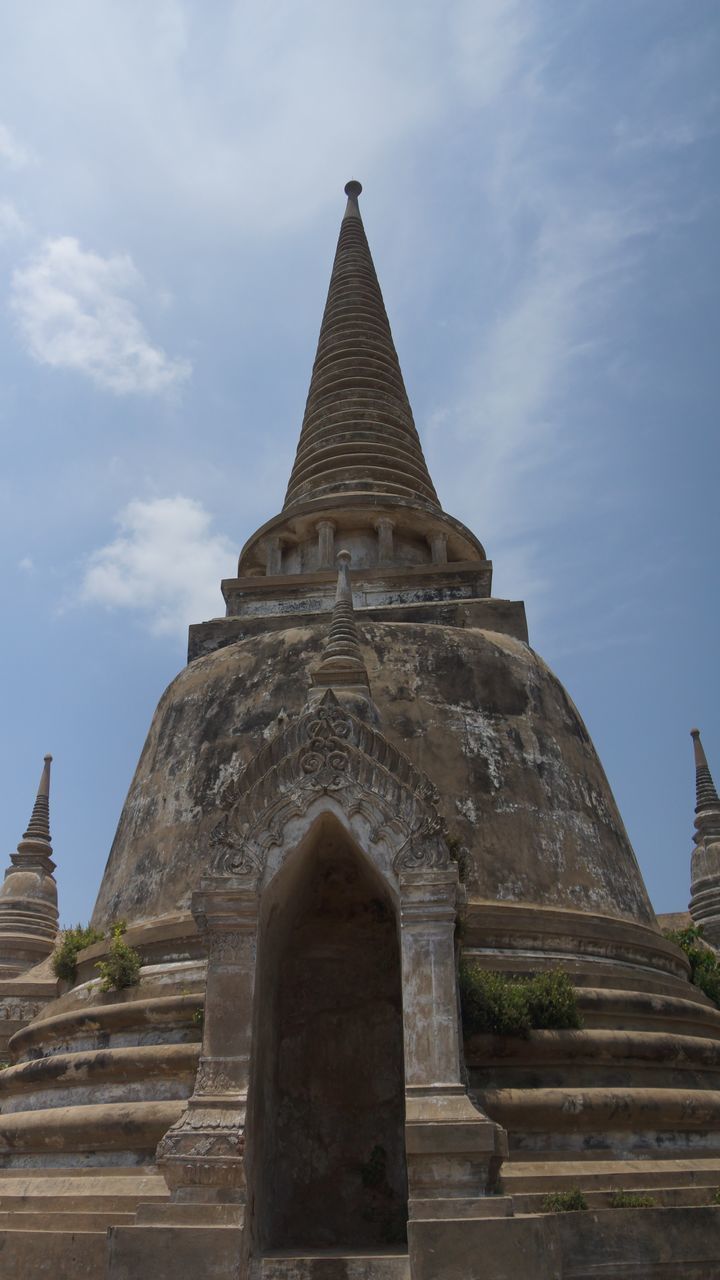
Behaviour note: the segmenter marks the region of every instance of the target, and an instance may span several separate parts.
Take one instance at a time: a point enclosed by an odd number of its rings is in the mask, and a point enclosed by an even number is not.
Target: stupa
[[[188,664],[160,699],[119,823],[91,922],[105,934],[121,918],[144,963],[138,984],[103,992],[95,968],[110,947],[106,937],[80,953],[75,982],[53,986],[47,960],[0,983],[0,998],[11,1000],[13,984],[34,979],[46,997],[9,1039],[10,1064],[0,1075],[0,1275],[130,1280],[245,1280],[588,1280],[592,1277],[708,1277],[720,1275],[720,1208],[710,1203],[720,1179],[720,1010],[689,979],[688,959],[661,931],[604,772],[578,712],[558,680],[529,645],[523,603],[492,597],[492,566],[476,536],[441,507],[420,445],[359,210],[360,183],[350,181],[295,462],[282,511],[248,539],[235,576],[222,582],[226,616],[190,627]],[[463,1034],[457,977],[460,954],[467,963],[516,978],[561,969],[575,988],[582,1026],[512,1035]],[[588,1213],[542,1213],[546,1194],[583,1189]],[[652,1192],[654,1207],[615,1209],[609,1201],[616,1190]],[[700,835],[709,847],[713,819],[703,812]],[[695,897],[710,902],[704,870]]]

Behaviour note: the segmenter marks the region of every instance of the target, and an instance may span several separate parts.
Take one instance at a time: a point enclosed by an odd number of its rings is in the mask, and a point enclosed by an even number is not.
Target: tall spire
[[[348,198],[337,247],[297,453],[287,491],[284,510],[329,495],[372,494],[390,495],[440,508],[416,430],[388,320],[358,206],[361,183],[352,180],[344,187]]]
[[[46,755],[29,823],[14,853],[0,890],[0,975],[13,976],[28,969],[48,955],[53,949],[58,926],[57,887],[53,874],[54,868],[49,821],[49,804],[51,755]]]
[[[349,568],[351,559],[349,551],[342,550],[337,554],[338,570],[336,594],[328,637],[322,660],[312,674],[313,688],[351,689],[369,696],[369,679],[362,655],[354,612]]]
[[[700,736],[700,731],[696,728],[691,730],[696,774],[696,814],[701,815],[710,810],[720,813],[720,800],[708,764]]]

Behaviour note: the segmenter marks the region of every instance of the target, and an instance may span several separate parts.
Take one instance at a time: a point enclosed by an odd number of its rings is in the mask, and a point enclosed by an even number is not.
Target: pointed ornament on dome
[[[346,184],[347,203],[341,226],[296,457],[286,495],[284,511],[312,502],[352,495],[395,497],[437,512],[440,508],[416,429],[359,208],[360,183],[354,179]]]
[[[370,698],[370,684],[360,645],[354,610],[350,577],[351,554],[342,549],[337,555],[338,573],[336,593],[329,632],[322,659],[312,674],[312,686],[316,689],[348,689]]]

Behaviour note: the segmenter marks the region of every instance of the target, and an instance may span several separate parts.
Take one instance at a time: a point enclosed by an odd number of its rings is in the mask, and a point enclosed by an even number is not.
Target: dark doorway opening
[[[396,1246],[407,1240],[407,1182],[404,1141],[404,1082],[400,956],[395,908],[383,884],[335,819],[325,818],[314,828],[308,841],[275,880],[265,905],[260,943],[256,1067],[254,1075],[256,1222],[261,1249],[328,1248],[354,1249]]]

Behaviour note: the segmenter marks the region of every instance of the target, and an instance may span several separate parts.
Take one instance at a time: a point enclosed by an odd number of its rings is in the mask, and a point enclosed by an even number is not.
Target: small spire
[[[701,814],[708,810],[717,811],[720,807],[720,800],[708,764],[700,736],[700,731],[696,728],[691,730],[696,773],[696,814]]]
[[[50,770],[53,757],[48,753],[44,758],[44,765],[39,784],[36,798],[27,830],[23,833],[23,840],[37,840],[44,841],[50,846],[51,838],[49,824]]]
[[[0,977],[14,977],[41,961],[53,950],[58,928],[57,887],[53,874],[54,868],[49,822],[50,769],[52,758],[49,754],[44,757],[44,764],[29,824],[11,857],[0,891]]]
[[[350,574],[351,555],[346,549],[337,553],[338,573],[337,588],[328,638],[323,657],[312,675],[313,687],[361,687],[369,692],[369,681],[360,646],[354,612]]]

